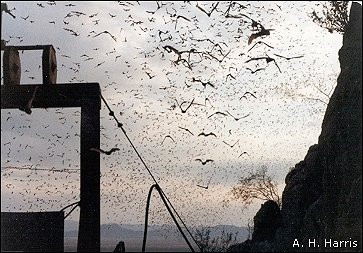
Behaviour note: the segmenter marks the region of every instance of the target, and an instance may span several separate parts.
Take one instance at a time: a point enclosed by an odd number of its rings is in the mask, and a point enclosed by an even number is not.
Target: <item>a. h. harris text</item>
[[[298,239],[295,239],[292,246],[294,248],[301,248],[305,247],[310,248],[321,248],[319,247],[328,248],[342,248],[346,249],[353,248],[351,249],[358,247],[358,241],[356,240],[352,240],[350,237],[349,240],[334,240],[330,238],[331,239],[324,239],[324,241],[323,242],[319,244],[317,239],[308,239],[307,243],[304,244],[300,243]]]

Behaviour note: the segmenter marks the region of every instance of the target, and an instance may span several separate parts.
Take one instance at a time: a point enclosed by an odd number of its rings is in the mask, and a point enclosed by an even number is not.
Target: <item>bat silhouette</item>
[[[249,154],[246,152],[241,153],[238,157],[239,159],[242,155],[246,154],[251,158]]]
[[[270,48],[274,49],[275,48],[266,43],[261,41],[259,41],[255,43],[248,51],[248,52],[252,50],[257,44],[263,44]]]
[[[251,71],[251,74],[253,74],[259,71],[264,70],[266,69],[264,68],[258,68],[254,70],[250,69],[251,68],[246,67],[247,70]]]
[[[178,126],[179,128],[184,130],[188,132],[192,135],[194,135],[189,129]]]
[[[215,87],[210,81],[206,82],[200,81],[202,80],[196,79],[194,76],[192,79],[192,82],[199,82],[204,86],[202,87],[206,88],[206,85],[210,85],[212,88],[216,88]]]
[[[285,59],[288,60],[299,58],[301,58],[305,55],[303,55],[292,57],[286,57],[281,55],[275,54],[273,54],[277,56]]]
[[[219,114],[224,116],[228,116],[226,115],[228,114],[221,112],[218,111],[214,113],[211,115],[207,117],[210,118],[214,115]]]
[[[105,64],[105,61],[98,63],[94,68],[101,66],[104,62]]]
[[[161,144],[163,144],[163,143],[167,137],[170,138],[175,144],[175,140],[169,135],[165,136]]]
[[[175,22],[175,30],[177,26],[177,22],[179,18],[183,18],[185,20],[190,22],[190,19],[187,18],[183,16],[179,15],[178,15]]]
[[[182,113],[186,113],[186,111],[190,108],[194,101],[194,97],[193,99],[190,103],[188,107],[186,109],[182,109],[181,105],[180,105],[176,99],[175,99],[177,104],[181,110]],[[185,101],[182,103],[183,104]]]
[[[256,100],[257,98],[253,93],[246,91],[248,92],[246,92],[242,95],[240,99],[245,98],[247,99],[246,95],[249,95],[255,98]]]
[[[202,160],[198,158],[199,159],[195,159],[195,161],[199,161],[203,164],[201,165],[204,165],[208,162],[212,162],[215,160],[209,159],[208,159],[204,161],[202,161]]]
[[[217,137],[213,132],[208,133],[210,134],[206,134],[203,132],[199,134],[198,135],[198,136],[202,136],[202,135],[206,137],[210,136],[211,135]]]
[[[211,176],[208,182],[207,186],[204,186],[197,184],[197,186],[205,189],[208,189],[209,187],[210,181],[211,183],[212,176]]]
[[[282,73],[281,70],[277,64],[274,58],[272,58],[268,56],[266,57],[256,57],[248,59],[245,63],[247,63],[251,61],[260,60],[266,60],[266,62],[267,64],[273,61],[275,65],[276,65],[279,70],[280,73]]]
[[[234,116],[227,111],[227,112],[230,116],[234,118],[235,121],[237,121],[244,118],[248,117],[250,114],[250,113],[239,118],[234,117]]]
[[[212,13],[217,7],[219,3],[218,1],[215,5],[213,3],[212,5],[212,9],[208,12],[203,9],[203,8],[198,5],[198,2],[196,6],[196,7],[206,14],[209,18],[210,17]]]
[[[238,140],[232,145],[231,145],[224,141],[222,142],[224,143],[230,147],[232,148],[240,141]]]
[[[259,37],[264,36],[270,35],[270,31],[275,30],[273,29],[266,29],[260,24],[259,24],[261,28],[261,30],[259,32],[251,34],[250,38],[249,36],[248,45],[250,45],[251,44],[253,40]]]
[[[108,155],[111,155],[113,152],[121,150],[118,148],[112,148],[111,150],[107,151],[101,150],[103,149],[95,148],[90,148],[90,150],[94,151]]]
[[[151,73],[147,72],[145,72],[151,80],[153,77],[154,79],[155,75],[151,75]]]
[[[111,34],[111,33],[107,31],[102,31],[104,32],[99,33],[94,36],[93,37],[93,38],[98,36],[104,33],[109,34],[113,40],[117,42],[117,41],[116,37]]]

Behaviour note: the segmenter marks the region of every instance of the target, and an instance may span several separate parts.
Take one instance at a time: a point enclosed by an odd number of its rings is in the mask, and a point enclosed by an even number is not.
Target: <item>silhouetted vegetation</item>
[[[239,233],[234,233],[226,232],[223,230],[220,236],[212,238],[211,234],[211,230],[207,228],[204,228],[200,229],[196,229],[194,236],[200,247],[202,252],[224,252],[231,246],[237,243],[237,234]]]
[[[267,167],[263,165],[260,169],[254,172],[253,171],[249,172],[247,176],[240,178],[237,186],[234,186],[231,192],[234,199],[239,199],[243,202],[246,207],[251,204],[252,204],[254,200],[258,199],[266,201],[271,200],[275,201],[281,207],[281,200],[279,195],[277,186],[278,184],[273,178],[273,177],[267,174]]]
[[[348,1],[329,1],[326,3],[321,3],[323,9],[322,13],[318,13],[314,10],[310,15],[315,23],[319,24],[322,27],[327,29],[331,33],[336,32],[340,33],[344,33],[345,27],[348,22]]]

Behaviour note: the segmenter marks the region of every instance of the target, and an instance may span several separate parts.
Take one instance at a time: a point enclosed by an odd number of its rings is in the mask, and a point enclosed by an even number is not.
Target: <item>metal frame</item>
[[[99,148],[100,144],[100,109],[101,105],[100,96],[100,89],[98,83],[73,83],[71,84],[33,85],[7,85],[5,84],[1,86],[1,109],[16,109],[24,106],[32,95],[35,88],[37,86],[36,94],[32,104],[32,108],[51,108],[74,107],[81,107],[80,156],[81,156],[80,163],[80,214],[78,240],[77,251],[86,252],[100,252],[100,153],[91,151],[90,148]]]

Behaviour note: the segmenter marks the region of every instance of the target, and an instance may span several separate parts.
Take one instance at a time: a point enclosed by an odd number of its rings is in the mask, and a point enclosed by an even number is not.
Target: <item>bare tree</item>
[[[220,236],[214,237],[211,236],[211,230],[208,228],[202,228],[200,229],[196,229],[196,231],[194,235],[200,247],[202,252],[224,252],[231,246],[237,243],[238,243],[237,238],[238,233],[233,233],[227,232],[224,230],[222,231]]]
[[[318,13],[314,10],[310,15],[314,22],[318,24],[322,27],[327,29],[331,33],[336,32],[340,33],[344,33],[345,27],[348,22],[348,5],[349,1],[327,1],[329,2],[324,2],[320,4],[322,7],[322,13]]]
[[[339,74],[335,72],[330,73],[326,73],[324,78],[318,77],[311,79],[305,79],[297,80],[295,84],[292,86],[285,85],[282,89],[283,94],[294,101],[299,100],[307,102],[316,102],[318,106],[314,106],[310,107],[313,114],[318,113],[323,113],[330,100],[332,94],[336,85],[336,81]]]
[[[305,92],[304,94],[300,93],[295,94],[303,99],[315,101],[320,102],[326,105],[328,105],[331,96],[334,90],[338,73],[330,74],[327,78],[331,79],[328,81],[325,79],[316,79],[311,82],[311,81],[304,82],[306,86],[310,86],[313,90],[309,94]]]
[[[248,175],[239,179],[237,186],[234,186],[231,192],[234,199],[241,199],[246,207],[251,204],[257,199],[266,201],[271,200],[275,201],[281,207],[281,199],[278,193],[277,183],[271,175],[267,175],[267,167],[263,165],[260,169],[255,172],[252,171],[248,173]]]

